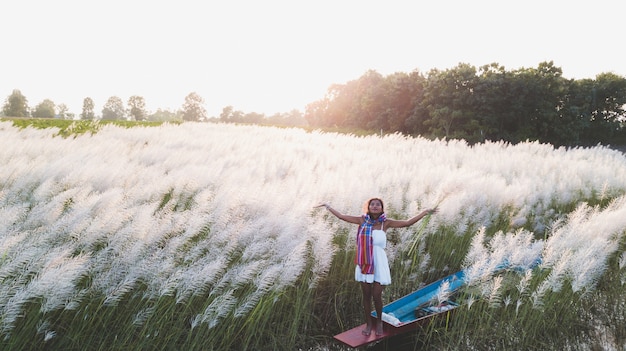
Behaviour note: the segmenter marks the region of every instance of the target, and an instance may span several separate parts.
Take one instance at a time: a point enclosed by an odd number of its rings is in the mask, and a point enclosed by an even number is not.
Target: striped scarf
[[[384,212],[375,220],[368,215],[363,215],[364,222],[359,226],[357,234],[357,243],[355,262],[361,269],[362,274],[373,274],[374,272],[373,246],[372,227],[378,222],[383,223],[386,219]]]

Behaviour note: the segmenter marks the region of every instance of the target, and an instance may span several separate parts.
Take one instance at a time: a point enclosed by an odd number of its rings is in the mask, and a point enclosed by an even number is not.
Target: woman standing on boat
[[[366,327],[362,332],[365,336],[369,336],[373,327],[371,315],[371,304],[373,299],[377,317],[376,326],[376,335],[383,335],[382,310],[382,292],[385,286],[391,283],[390,269],[385,251],[386,243],[386,236],[385,229],[407,227],[413,225],[426,215],[436,213],[437,209],[427,209],[416,216],[406,220],[397,220],[386,218],[384,211],[384,205],[382,200],[378,198],[373,198],[366,202],[366,214],[358,216],[345,215],[332,208],[327,204],[322,204],[316,207],[324,207],[337,218],[347,222],[359,225],[356,244],[355,273],[355,279],[360,283],[363,295],[363,307],[365,315]]]

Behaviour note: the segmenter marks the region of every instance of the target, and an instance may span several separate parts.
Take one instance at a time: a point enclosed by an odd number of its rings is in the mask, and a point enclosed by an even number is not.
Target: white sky
[[[552,0],[505,1],[499,0],[380,1],[358,0],[234,0],[214,1],[170,0],[19,0],[1,4],[0,102],[4,102],[14,89],[20,89],[32,107],[47,98],[58,104],[65,103],[77,115],[81,113],[83,98],[92,97],[98,115],[109,96],[118,96],[126,103],[131,95],[143,96],[151,112],[158,108],[179,109],[190,92],[196,92],[204,99],[210,116],[218,116],[224,106],[231,105],[238,110],[270,114],[305,108],[306,104],[322,98],[330,85],[356,79],[371,68],[384,75],[417,70],[425,73],[432,68],[448,69],[462,62],[477,66],[497,62],[508,70],[537,66],[540,62],[553,60],[567,78],[595,78],[596,74],[610,72],[626,77],[626,60],[624,56],[624,21],[621,0],[570,1]]]

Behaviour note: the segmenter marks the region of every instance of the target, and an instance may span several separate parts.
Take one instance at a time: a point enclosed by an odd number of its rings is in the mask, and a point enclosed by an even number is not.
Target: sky
[[[218,116],[224,107],[231,106],[246,113],[255,112],[267,115],[305,109],[307,104],[322,99],[330,86],[357,79],[370,69],[385,75],[416,70],[425,73],[434,68],[444,70],[465,62],[477,67],[495,62],[509,70],[537,67],[540,62],[551,61],[563,70],[563,77],[576,79],[593,78],[600,73],[610,72],[626,77],[622,0],[570,1],[552,0],[502,1],[491,0],[387,1],[353,0],[245,0],[211,1],[171,0],[21,0],[4,2],[1,6],[0,102],[4,102],[14,89],[20,89],[32,108],[45,99],[69,106],[70,112],[80,115],[84,98],[93,98],[97,115],[109,97],[116,96],[127,102],[131,95],[143,96],[150,113],[159,108],[175,111],[181,108],[187,95],[193,91],[202,97],[209,116]]]

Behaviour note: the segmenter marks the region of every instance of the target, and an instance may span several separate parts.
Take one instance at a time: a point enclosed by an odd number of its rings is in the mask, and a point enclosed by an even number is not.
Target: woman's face
[[[373,200],[369,203],[368,207],[368,211],[372,214],[381,214],[383,211],[383,206],[381,201],[379,200]]]

